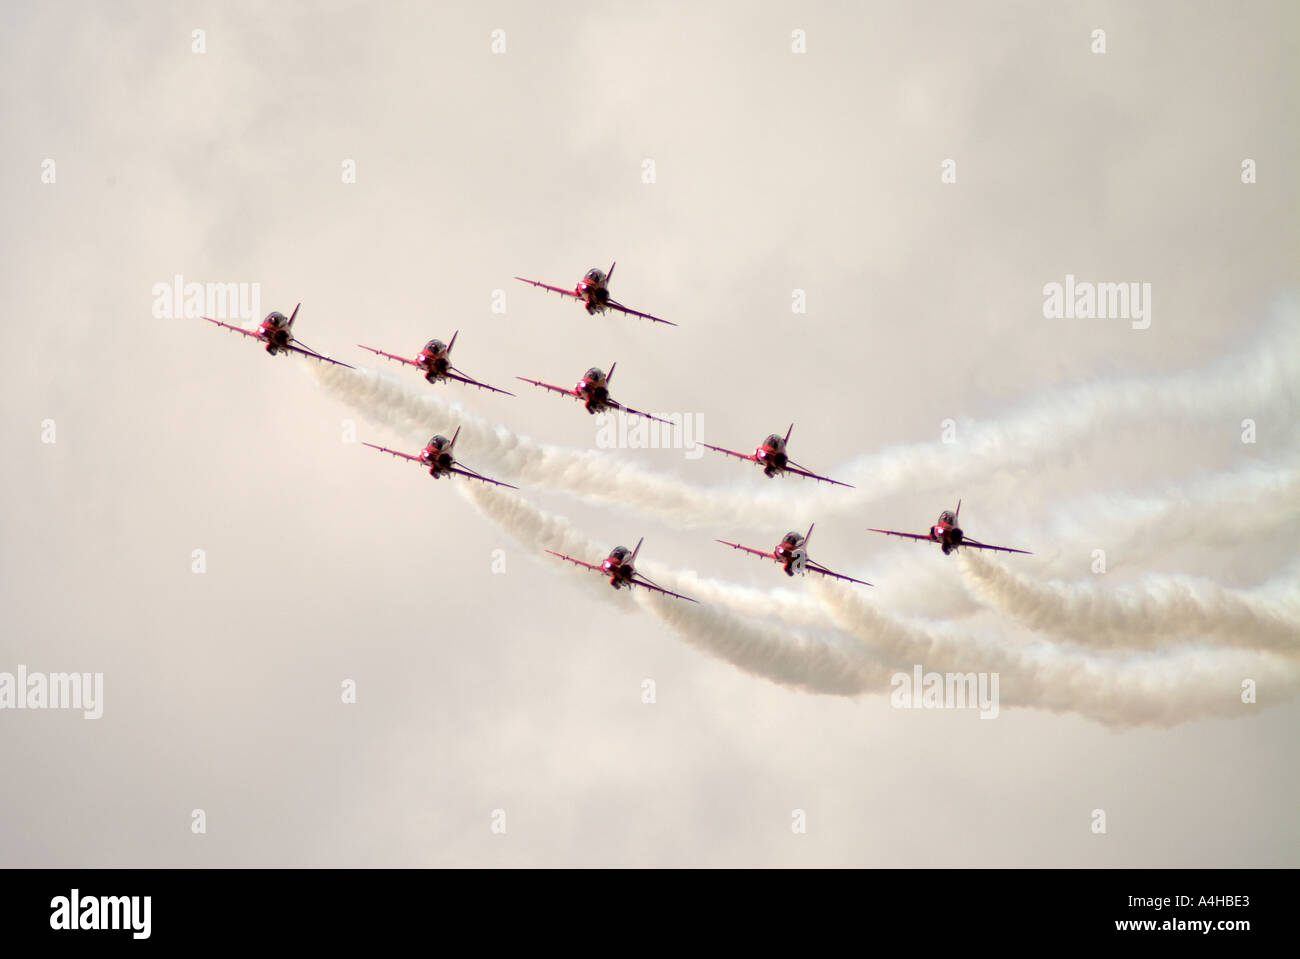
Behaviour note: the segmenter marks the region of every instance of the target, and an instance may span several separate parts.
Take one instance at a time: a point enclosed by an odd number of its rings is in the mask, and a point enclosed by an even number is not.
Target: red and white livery
[[[990,545],[970,539],[958,525],[958,518],[962,502],[959,498],[956,511],[945,510],[940,514],[937,522],[933,524],[927,534],[920,534],[873,528],[870,531],[917,540],[929,541],[939,543],[945,556],[960,547],[965,547],[1031,555],[1029,551],[1001,546]]]
[[[646,589],[691,602],[698,602],[691,598],[663,588],[636,571],[634,564],[643,542],[643,537],[631,551],[622,546],[616,546],[600,564],[594,564],[551,550],[545,550],[550,554],[584,568],[608,576],[610,585],[616,589],[627,587],[640,586]]]
[[[607,374],[598,367],[591,367],[571,390],[536,380],[523,377],[515,378],[544,389],[581,400],[589,414],[595,414],[609,410],[620,411],[668,425],[673,425],[665,420],[620,404],[609,395],[609,386],[617,363],[612,363]]]
[[[409,358],[387,352],[361,344],[357,344],[362,349],[421,370],[429,383],[451,380],[510,396],[514,394],[473,379],[452,365],[450,359],[450,354],[458,335],[456,330],[449,342],[445,343],[438,339],[430,339],[414,358]]]
[[[202,319],[224,328],[255,339],[265,344],[266,352],[272,356],[280,352],[295,352],[325,362],[351,369],[350,365],[330,358],[311,349],[295,338],[291,329],[302,304],[298,303],[289,317],[275,310],[268,314],[255,331],[208,317]]]
[[[429,475],[436,479],[446,476],[461,475],[488,483],[512,489],[518,488],[506,483],[486,477],[455,461],[453,450],[460,431],[459,426],[450,440],[442,435],[435,435],[419,453],[415,455],[368,443],[363,445],[417,464],[428,469]]]
[[[609,286],[616,264],[612,263],[608,273],[595,267],[588,270],[572,290],[515,275],[515,279],[552,292],[577,299],[583,302],[589,315],[603,314],[606,309],[611,309],[633,316],[668,325],[677,326],[673,322],[629,308],[610,298]]]
[[[776,546],[769,552],[728,541],[718,540],[722,544],[762,557],[772,559],[781,564],[786,575],[792,577],[797,573],[803,575],[809,571],[828,577],[872,587],[871,583],[832,571],[809,559],[807,549],[815,524],[811,524],[806,534],[800,534],[796,531],[789,531]]]
[[[852,488],[852,485],[810,472],[792,461],[788,456],[787,450],[789,438],[793,428],[793,423],[783,438],[780,434],[770,434],[755,450],[753,454],[747,454],[703,443],[699,444],[704,447],[763,466],[764,474],[770,478],[779,474],[788,473],[836,485]]]

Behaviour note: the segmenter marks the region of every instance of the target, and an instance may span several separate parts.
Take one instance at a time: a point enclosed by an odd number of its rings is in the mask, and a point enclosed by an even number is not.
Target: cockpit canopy
[[[601,381],[605,379],[605,372],[599,368],[593,367],[586,372],[584,379],[595,381]]]
[[[793,546],[798,544],[801,541],[803,534],[796,531],[789,531],[783,539],[783,543]]]
[[[439,435],[434,435],[427,445],[437,450],[442,450],[446,448],[449,442],[445,436]]]
[[[264,322],[276,327],[282,327],[285,323],[287,319],[284,314],[277,311],[268,314]]]
[[[585,279],[591,282],[598,283],[602,283],[605,279],[605,274],[598,268],[592,268],[585,274]]]
[[[620,546],[613,549],[610,554],[610,558],[621,562],[627,558],[630,554],[630,551],[625,547]]]
[[[445,344],[440,339],[432,339],[427,342],[424,348],[425,351],[431,354],[439,354],[445,351]]]
[[[782,448],[784,441],[783,437],[778,434],[771,434],[764,440],[764,445],[772,449],[778,449]]]
[[[941,514],[939,518],[940,523],[951,525],[955,524],[955,517],[952,511],[945,510]]]

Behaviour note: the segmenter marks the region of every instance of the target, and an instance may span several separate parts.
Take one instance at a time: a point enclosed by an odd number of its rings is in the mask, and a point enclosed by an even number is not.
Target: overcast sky
[[[4,7],[0,369],[4,502],[0,517],[0,672],[103,672],[103,717],[66,710],[0,710],[0,865],[1300,866],[1297,759],[1300,313],[1294,4],[782,3],[18,4]],[[709,452],[598,448],[598,425],[577,403],[519,383],[521,375],[563,385],[617,360],[614,396],[637,409],[697,417],[706,442],[744,451],[793,422],[792,458],[855,489],[827,488]],[[262,312],[302,307],[294,330],[313,348],[374,371],[339,377],[188,316],[159,316],[155,285],[183,282],[257,284]],[[914,668],[999,673],[1001,711],[893,709],[889,676]],[[704,600],[698,610],[620,592],[541,550],[630,546],[645,536],[640,566],[658,581]],[[361,440],[412,450],[461,423],[464,463],[522,487],[518,500],[470,491],[360,446]],[[1146,317],[1045,317],[1044,287],[1067,279],[1149,288]],[[762,548],[815,521],[814,559],[876,585],[833,590],[717,544],[718,537]],[[459,329],[455,364],[517,397],[496,396],[371,362],[358,343],[406,355]],[[678,328],[584,309],[511,279],[517,273],[564,287],[617,259],[613,296]],[[960,498],[967,535],[1034,555],[952,556],[866,528],[923,531]]]

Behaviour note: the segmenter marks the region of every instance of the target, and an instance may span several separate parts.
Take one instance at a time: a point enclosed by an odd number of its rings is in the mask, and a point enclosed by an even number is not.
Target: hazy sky
[[[5,507],[0,513],[0,670],[103,672],[103,714],[0,709],[0,865],[1297,866],[1300,492],[1300,324],[1294,3],[696,4],[22,4],[4,6],[0,197],[8,223],[0,262],[0,429]],[[154,285],[185,282],[259,284],[262,312],[303,304],[295,329],[313,348],[373,369],[358,343],[407,354],[458,329],[456,365],[517,398],[428,383],[394,363],[349,380],[187,317],[156,316]],[[705,441],[743,451],[793,422],[792,458],[856,489],[779,478],[714,453],[598,447],[598,424],[574,402],[525,386],[515,375],[564,384],[617,360],[614,396],[639,409],[699,417]],[[999,673],[1001,713],[891,709],[889,674],[917,666]],[[619,592],[541,550],[635,544],[647,573],[704,601],[698,611]],[[439,481],[355,441],[415,449],[461,422],[464,462],[522,487],[518,501]],[[1046,318],[1044,286],[1081,282],[1151,284],[1147,329],[1123,317]],[[764,548],[815,520],[814,559],[876,585],[831,590],[715,544],[716,537]],[[583,308],[512,280],[516,273],[564,286],[616,259],[615,298],[681,324],[676,329]],[[866,527],[922,531],[960,497],[969,536],[1034,551],[1034,556],[951,557]]]

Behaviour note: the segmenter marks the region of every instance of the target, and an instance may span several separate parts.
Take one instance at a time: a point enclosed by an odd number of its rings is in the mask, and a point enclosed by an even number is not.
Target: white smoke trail
[[[1242,679],[1254,679],[1263,691],[1261,702],[1279,702],[1294,696],[1300,677],[1295,665],[1265,654],[1245,655],[1239,650],[1118,657],[1066,652],[1043,643],[1022,647],[999,640],[903,622],[877,610],[859,588],[817,581],[811,588],[840,634],[780,628],[768,619],[752,619],[728,605],[739,602],[752,614],[748,593],[689,574],[674,574],[651,567],[647,573],[665,585],[707,602],[697,605],[642,591],[636,601],[698,648],[747,672],[808,692],[853,696],[865,693],[890,694],[890,677],[920,663],[927,671],[1000,673],[1000,695],[1004,704],[1076,713],[1111,726],[1172,725],[1199,717],[1248,715],[1239,695]],[[537,548],[548,546],[574,555],[599,557],[604,549],[575,531],[565,520],[546,513],[511,493],[484,486],[463,486],[470,500],[519,540]],[[770,604],[761,614],[780,614],[779,604]],[[796,616],[805,615],[801,604],[795,603]]]
[[[1034,522],[1035,556],[1008,561],[1016,569],[1029,568],[1039,573],[1073,567],[1076,572],[1090,572],[1094,550],[1104,548],[1111,574],[1160,558],[1175,556],[1182,547],[1207,546],[1206,558],[1222,559],[1227,548],[1250,548],[1278,537],[1288,541],[1300,535],[1300,471],[1294,462],[1277,467],[1256,463],[1242,470],[1205,477],[1155,493],[1124,495],[1091,493],[1073,500],[1053,502]],[[890,552],[872,563],[884,567],[878,579],[894,608],[918,607],[929,617],[953,618],[986,608],[969,589],[952,589],[942,575],[950,561],[933,557],[933,545],[906,546],[890,539]]]
[[[1181,654],[1102,656],[1081,651],[1072,653],[1042,643],[1019,647],[974,636],[956,636],[898,622],[877,611],[863,598],[835,583],[815,586],[838,625],[862,641],[864,645],[905,673],[918,664],[927,671],[999,673],[1001,705],[1034,707],[1050,711],[1076,713],[1113,727],[1148,725],[1169,726],[1203,717],[1239,717],[1251,715],[1254,707],[1241,702],[1242,681],[1254,680],[1260,692],[1260,703],[1274,704],[1293,699],[1300,684],[1300,671],[1295,664],[1263,653],[1246,654],[1239,650],[1189,651]]]
[[[602,560],[616,543],[597,544],[578,532],[565,518],[551,514],[529,503],[518,495],[489,485],[467,482],[460,489],[483,515],[497,523],[516,540],[531,547],[545,560],[553,559],[541,551],[551,549],[591,562]],[[671,571],[639,558],[637,567],[660,584],[706,603],[712,603],[742,614],[774,617],[784,622],[809,626],[825,626],[830,621],[820,604],[805,595],[782,589],[766,591],[726,584],[704,577],[693,571]],[[609,599],[621,602],[614,590],[608,588],[596,591]],[[593,584],[601,581],[592,575]]]
[[[1288,320],[1277,334],[1243,357],[1228,358],[1209,369],[1153,378],[1104,382],[1054,391],[999,421],[962,428],[963,441],[953,447],[934,442],[895,447],[862,457],[832,471],[859,489],[828,488],[809,481],[775,480],[760,490],[739,485],[723,489],[704,489],[674,478],[648,473],[633,463],[612,453],[540,444],[472,414],[435,391],[415,392],[370,370],[353,371],[326,364],[314,364],[319,381],[329,392],[376,420],[406,434],[421,436],[459,424],[475,459],[524,484],[566,492],[593,502],[629,504],[682,525],[782,526],[796,500],[804,514],[829,515],[858,510],[879,497],[927,487],[960,469],[965,482],[992,471],[1015,477],[1112,420],[1139,415],[1151,426],[1162,417],[1199,420],[1223,410],[1294,410],[1300,374],[1300,323]]]
[[[783,629],[766,622],[747,620],[720,606],[684,603],[650,593],[638,595],[638,602],[696,647],[745,671],[783,685],[809,692],[851,696],[878,689],[885,691],[882,667],[871,662],[836,636],[815,635]]]
[[[642,562],[637,563],[656,582],[702,601],[690,603],[644,590],[632,590],[638,603],[697,647],[748,672],[786,686],[819,693],[854,695],[878,685],[859,651],[837,637],[826,638],[784,629],[763,621],[753,621],[731,608],[734,604],[753,612],[754,592],[719,584],[692,573],[676,574]],[[539,550],[550,547],[579,557],[602,558],[608,551],[575,531],[563,518],[555,517],[507,491],[477,484],[461,488],[473,504],[519,541]],[[825,615],[816,604],[764,594],[762,613],[780,618],[784,615],[825,622]],[[596,591],[610,599],[620,598],[609,588]]]
[[[493,521],[515,540],[532,548],[540,560],[553,560],[557,565],[564,562],[544,553],[547,548],[580,558],[603,557],[608,553],[578,532],[565,518],[555,516],[533,506],[517,495],[494,486],[467,480],[458,486],[462,494],[485,516]],[[596,594],[609,601],[618,602],[613,589],[597,590]],[[620,608],[628,610],[627,604],[620,604]],[[576,571],[581,571],[581,567],[570,567]],[[593,576],[593,582],[600,582]]]
[[[891,672],[919,663],[935,668],[1007,672],[1008,702],[1081,714],[1110,724],[1173,723],[1204,715],[1242,715],[1238,684],[1246,678],[1260,681],[1262,703],[1294,697],[1298,680],[1294,662],[1264,652],[1217,648],[1123,655],[1071,652],[1038,641],[1025,648],[1001,639],[959,637],[889,617],[838,584],[814,584],[820,607],[798,593],[761,594],[691,575],[654,572],[655,579],[707,602],[699,606],[646,593],[637,600],[695,645],[750,672],[796,688],[846,695],[887,690]],[[787,491],[774,485],[760,492],[697,490],[680,481],[652,476],[606,453],[544,446],[488,423],[431,393],[419,396],[375,374],[329,367],[319,372],[322,385],[361,412],[413,438],[460,424],[472,458],[517,479],[603,502],[614,501],[661,513],[682,526],[695,522],[783,525]],[[1224,364],[1217,371],[1057,392],[1030,410],[976,431],[958,454],[965,471],[1029,469],[1046,454],[1118,415],[1205,415],[1211,409],[1271,409],[1279,401],[1294,406],[1293,375],[1300,351],[1270,345],[1270,353]],[[953,451],[925,445],[884,451],[859,461],[853,470],[875,470],[879,480],[869,490],[820,492],[805,484],[799,488],[803,508],[813,496],[831,513],[881,492],[915,486],[954,466]],[[576,555],[602,557],[605,550],[520,498],[489,487],[463,486],[478,507],[522,541]],[[1277,641],[1286,628],[1267,616],[1258,622],[1234,607],[1227,619],[1263,627],[1266,635]],[[818,627],[825,615],[842,633],[804,632],[775,626],[773,619],[802,627]],[[1162,508],[1151,501],[1122,506],[1154,523]],[[1142,630],[1130,607],[1122,607],[1126,643]],[[1235,490],[1255,504],[1250,484],[1273,481],[1262,474],[1247,477]],[[1219,607],[1195,602],[1180,609],[1184,622]],[[1219,637],[1231,630],[1224,625],[1211,632]],[[1290,327],[1284,342],[1295,343]]]
[[[1251,534],[1272,529],[1275,535],[1287,535],[1280,527],[1287,523],[1300,523],[1300,470],[1293,461],[1278,465],[1256,464],[1235,472],[1216,474],[1174,487],[1164,486],[1160,494],[1137,495],[1091,494],[1067,503],[1056,503],[1046,518],[1048,538],[1054,543],[1092,547],[1105,546],[1108,552],[1130,561],[1184,545],[1201,545],[1220,549],[1226,544],[1256,541]]]
[[[633,504],[639,509],[697,525],[751,522],[761,516],[768,524],[780,526],[785,520],[789,505],[778,493],[748,494],[747,505],[736,491],[712,491],[654,474],[603,450],[583,450],[538,443],[501,425],[493,425],[433,391],[417,394],[387,377],[367,369],[353,370],[321,363],[312,369],[324,389],[371,419],[407,436],[425,439],[435,431],[448,433],[458,425],[462,431],[458,446],[473,463],[498,472],[521,485],[564,491],[590,502]]]
[[[1103,648],[1154,649],[1201,640],[1216,644],[1293,656],[1300,654],[1300,598],[1296,594],[1262,595],[1223,588],[1211,582],[1184,577],[1150,577],[1141,586],[1107,588],[1098,584],[1073,584],[1057,581],[1033,582],[995,562],[966,550],[957,558],[968,588],[977,598],[1035,630],[1068,637],[1085,646]]]
[[[755,589],[722,582],[702,575],[693,570],[668,571],[653,562],[643,565],[647,576],[660,583],[670,580],[674,583],[673,589],[698,600],[704,605],[721,605],[736,613],[761,619],[774,617],[788,624],[812,627],[826,627],[831,623],[821,604],[804,592],[781,588]]]

